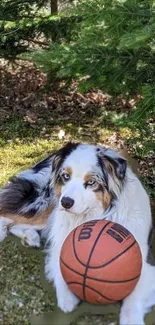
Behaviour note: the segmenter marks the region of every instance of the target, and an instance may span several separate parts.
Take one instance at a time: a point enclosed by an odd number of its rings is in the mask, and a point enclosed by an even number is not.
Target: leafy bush
[[[154,67],[155,61],[155,12],[154,1],[132,0],[120,1],[122,0],[80,0],[73,13],[82,19],[76,25],[76,31],[70,41],[54,42],[48,50],[34,53],[33,60],[44,70],[49,73],[52,71],[56,72],[56,76],[59,78],[79,79],[80,83],[80,89],[85,90],[96,87],[103,89],[108,92],[118,94],[122,93],[124,94],[141,92],[143,87],[147,85],[151,85],[155,78],[155,71]]]
[[[36,44],[41,47],[46,48],[48,41],[58,41],[64,38],[68,41],[70,40],[70,34],[77,17],[72,17],[58,16],[55,14],[50,14],[50,11],[46,9],[46,5],[50,2],[47,0],[2,0],[0,4],[0,58],[11,59],[9,60],[15,59],[23,52],[32,50],[33,47],[32,44]]]

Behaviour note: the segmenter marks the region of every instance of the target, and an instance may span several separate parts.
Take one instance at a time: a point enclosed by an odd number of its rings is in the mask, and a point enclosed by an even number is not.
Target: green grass
[[[93,142],[107,140],[113,134],[113,130],[104,129],[100,130],[100,137],[97,133],[99,128],[93,130],[93,126],[86,131],[78,125],[77,127],[71,123],[66,124],[61,126],[62,129],[65,130],[65,136],[64,140],[59,140],[58,134],[58,130],[52,126],[46,125],[39,126],[35,129],[21,119],[11,119],[1,126],[0,133],[0,185],[4,184],[8,179],[8,178],[22,170],[23,170],[31,166],[41,159],[45,157],[53,151],[57,150],[61,146],[68,141],[89,141]]]
[[[0,144],[1,144],[0,153],[0,185],[4,184],[8,179],[10,177],[18,172],[27,168],[31,166],[41,159],[46,156],[50,153],[58,148],[61,144],[56,134],[56,132],[51,129],[49,135],[48,131],[43,128],[34,129],[28,124],[22,120],[18,119],[14,119],[7,122],[1,131]],[[48,134],[48,139],[47,136],[47,132]]]
[[[0,249],[1,266],[0,267],[1,274],[0,279],[0,324],[9,325],[29,325],[30,323],[29,318],[33,315],[44,312],[48,310],[53,310],[53,301],[52,294],[45,290],[43,285],[41,281],[40,271],[41,257],[38,253],[38,251],[32,254],[29,250],[24,248],[14,240],[7,239],[3,245]]]

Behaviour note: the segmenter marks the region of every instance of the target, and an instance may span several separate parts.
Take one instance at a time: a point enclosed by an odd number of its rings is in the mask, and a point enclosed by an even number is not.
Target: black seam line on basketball
[[[85,275],[81,273],[77,271],[76,271],[65,263],[62,259],[61,257],[60,260],[68,269],[81,276],[83,276]]]
[[[129,250],[130,248],[136,244],[136,239],[132,244],[119,254],[113,258],[109,261],[102,265],[97,267],[94,266],[94,267],[89,266],[89,268],[91,268],[96,269],[105,267],[114,261]]]
[[[119,254],[109,261],[102,265],[98,266],[89,266],[89,268],[94,269],[98,269],[106,266],[112,262],[125,253],[133,246],[135,245],[136,241],[136,239],[132,244]],[[79,260],[79,259],[76,253],[75,248],[75,234],[77,229],[75,229],[73,235],[73,248],[74,254],[76,258],[79,262],[82,265],[86,267],[86,264],[85,264]]]
[[[85,289],[85,284],[87,276],[87,274],[89,266],[90,261],[94,250],[99,239],[101,235],[105,229],[111,222],[107,222],[107,224],[103,226],[96,239],[95,240],[95,241],[90,252],[86,266],[85,271],[85,273],[83,279],[83,294],[84,300],[86,300]]]
[[[115,281],[110,280],[98,279],[87,276],[87,280],[88,279],[95,281],[107,283],[114,283],[112,284],[119,283],[124,283],[136,280],[138,277],[139,279],[140,273],[139,275],[133,278],[125,280],[121,280]]]
[[[84,286],[89,289],[90,289],[98,294],[104,298],[108,300],[113,302],[114,300],[109,298],[102,294],[100,292],[93,288],[87,285]],[[82,286],[84,284],[77,282],[67,282],[68,285],[73,284],[77,284]]]
[[[75,245],[75,237],[77,229],[78,228],[76,228],[73,233],[72,243],[73,245],[73,251],[76,258],[81,265],[85,267],[88,265],[80,261],[80,258],[79,260],[78,256],[76,252]],[[104,230],[108,224],[110,224],[110,222],[106,222],[108,223],[104,226],[105,228],[102,228],[104,229],[100,231],[103,231]],[[95,268],[90,266],[89,266],[91,268]]]
[[[138,277],[139,279],[140,274],[139,272],[139,276],[138,274],[136,277],[125,280],[114,281],[110,280],[99,279],[88,276],[87,275],[87,279],[88,279],[100,282],[111,283],[124,283],[136,280]],[[77,274],[81,276],[84,276],[84,274],[83,274],[79,272],[78,272],[66,264],[62,259],[61,257],[60,259],[61,261],[64,265],[65,266],[70,270]]]

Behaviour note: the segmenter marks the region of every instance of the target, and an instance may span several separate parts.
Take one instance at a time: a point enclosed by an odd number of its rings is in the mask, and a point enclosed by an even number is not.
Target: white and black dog
[[[133,292],[126,298],[123,301],[120,314],[120,325],[140,325],[144,324],[144,316],[155,303],[155,267],[151,265],[147,262],[149,248],[148,243],[149,234],[152,227],[152,223],[149,198],[146,192],[137,177],[130,169],[127,165],[126,160],[113,150],[98,146],[73,143],[69,143],[61,149],[36,165],[31,169],[27,170],[11,180],[10,183],[3,188],[0,195],[0,240],[2,241],[6,236],[8,231],[20,237],[24,243],[34,246],[40,246],[40,238],[37,230],[46,230],[47,237],[49,245],[45,262],[45,270],[48,279],[54,282],[56,290],[58,305],[64,312],[71,312],[80,301],[68,288],[62,277],[59,263],[60,251],[63,243],[68,234],[77,226],[87,221],[106,218],[124,226],[134,235],[140,246],[143,260],[143,265],[140,279]]]

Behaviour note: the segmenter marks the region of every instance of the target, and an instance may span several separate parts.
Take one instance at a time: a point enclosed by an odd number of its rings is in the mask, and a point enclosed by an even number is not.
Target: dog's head
[[[122,158],[119,154],[110,149],[107,149],[99,146],[70,143],[55,153],[53,160],[52,182],[54,186],[56,194],[59,200],[59,209],[64,210],[72,214],[80,215],[86,213],[88,213],[95,209],[103,212],[107,210],[111,204],[120,194],[125,178],[127,165],[126,160]]]

